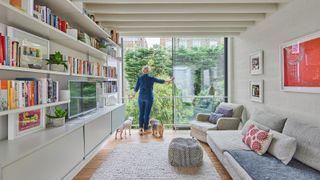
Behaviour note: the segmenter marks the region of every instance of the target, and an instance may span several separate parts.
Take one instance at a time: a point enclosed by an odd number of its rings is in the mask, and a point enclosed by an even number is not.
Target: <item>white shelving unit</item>
[[[67,20],[72,26],[73,27],[78,28],[85,32],[94,37],[103,38],[110,38],[110,35],[92,20],[81,10],[77,7],[69,0],[42,0],[38,2],[40,2],[45,5],[49,7],[52,11],[60,17]]]
[[[0,1],[0,22],[10,26],[13,26],[20,29],[47,39],[59,44],[63,44],[65,46],[80,52],[85,53],[96,58],[105,60],[107,57],[109,55],[85,43],[80,41],[57,29],[19,10],[5,2]],[[68,2],[68,0],[58,0],[60,1],[64,1]],[[95,28],[100,28],[97,24]],[[55,0],[51,2],[56,2]],[[86,16],[82,14],[83,17]],[[80,19],[82,17],[77,17]],[[109,43],[114,43],[113,41]],[[116,44],[119,47],[120,46]],[[78,7],[73,7],[76,8]],[[92,26],[87,26],[90,27]]]
[[[70,102],[71,101],[59,101],[61,102],[50,103],[38,105],[27,107],[14,109],[5,111],[1,111],[0,114],[0,116],[11,114],[13,114],[29,111],[45,108],[50,107],[66,104]]]

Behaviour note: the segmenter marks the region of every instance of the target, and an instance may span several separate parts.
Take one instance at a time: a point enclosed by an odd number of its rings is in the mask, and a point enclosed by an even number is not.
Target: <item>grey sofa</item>
[[[208,121],[210,114],[206,113],[199,113],[197,116],[197,120],[193,121],[190,122],[191,126],[191,136],[203,142],[207,142],[207,131],[218,130],[234,130],[238,129],[239,124],[240,124],[242,112],[244,107],[242,105],[230,103],[222,103],[218,106],[233,108],[233,116],[231,117],[223,117],[218,119],[217,124],[215,124],[208,122]]]
[[[257,179],[261,180],[268,179],[276,179],[283,180],[288,179],[293,180],[297,179],[298,180],[320,180],[320,127],[312,126],[312,125],[291,120],[286,121],[282,118],[277,118],[273,116],[264,115],[260,113],[259,122],[261,124],[266,128],[279,131],[280,132],[296,139],[297,147],[292,160],[291,160],[287,166],[273,156],[267,153],[262,156],[258,155],[249,149],[242,141],[243,134],[241,130],[225,131],[211,131],[207,133],[207,140],[209,145],[229,173],[233,179],[239,179],[243,180]]]

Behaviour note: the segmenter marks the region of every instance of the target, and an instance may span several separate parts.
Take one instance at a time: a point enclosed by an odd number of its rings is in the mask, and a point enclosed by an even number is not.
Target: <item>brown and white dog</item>
[[[128,117],[128,120],[127,120],[121,124],[121,126],[116,130],[115,139],[117,139],[117,135],[120,131],[120,139],[124,139],[122,138],[123,130],[125,133],[125,138],[126,136],[126,130],[128,129],[130,137],[131,135],[131,129],[133,121],[133,117]]]
[[[164,127],[161,121],[157,120],[153,118],[151,120],[150,118],[150,123],[152,130],[152,135],[156,136],[158,133],[158,137],[162,138],[163,136],[164,131]]]

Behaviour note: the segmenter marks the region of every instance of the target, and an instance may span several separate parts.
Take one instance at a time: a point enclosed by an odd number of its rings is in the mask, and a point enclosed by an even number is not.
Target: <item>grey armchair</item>
[[[243,105],[236,104],[230,103],[222,103],[218,106],[225,107],[229,107],[233,109],[233,113],[232,117],[225,117],[219,118],[216,124],[215,124],[208,122],[210,114],[208,113],[199,113],[197,116],[197,120],[193,121],[191,121],[191,136],[201,141],[206,142],[207,142],[207,131],[216,130],[234,130],[238,129],[239,123],[240,125],[242,113],[244,108]]]

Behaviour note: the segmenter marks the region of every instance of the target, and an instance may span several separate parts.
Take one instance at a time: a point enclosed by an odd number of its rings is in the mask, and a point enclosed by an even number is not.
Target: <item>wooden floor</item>
[[[170,142],[173,138],[178,137],[190,137],[190,131],[188,130],[179,130],[175,131],[171,130],[165,130],[163,139],[157,138],[155,138],[150,134],[142,136],[139,136],[137,130],[133,130],[131,136],[127,136],[127,138],[115,140],[114,135],[109,140],[104,148],[85,166],[78,174],[74,179],[75,180],[83,180],[90,179],[90,178],[97,169],[103,162],[104,160],[113,149],[116,145],[120,144],[133,143],[145,143],[157,141],[158,142]],[[223,180],[228,180],[232,179],[219,161],[214,153],[213,153],[208,145],[204,143],[201,143],[201,144],[208,155],[217,171],[220,175]]]

